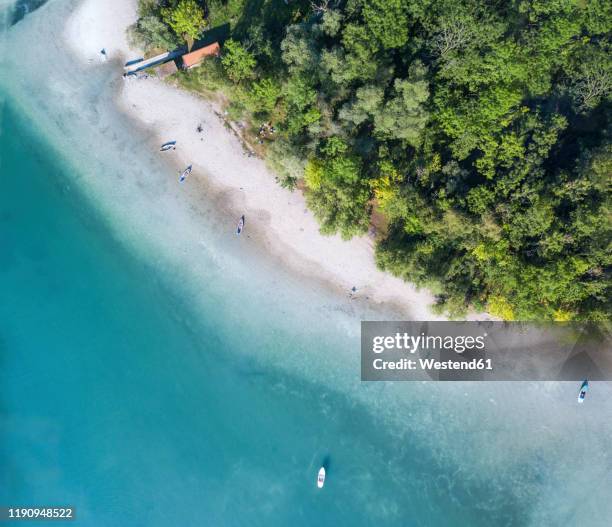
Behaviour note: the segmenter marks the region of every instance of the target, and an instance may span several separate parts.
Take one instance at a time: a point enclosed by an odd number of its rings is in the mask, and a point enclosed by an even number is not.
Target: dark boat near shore
[[[191,174],[192,170],[192,165],[189,165],[182,173],[179,178],[179,182],[183,183],[185,179]]]
[[[581,386],[580,391],[578,397],[578,403],[583,403],[589,388],[589,385],[588,380],[584,380]]]
[[[176,141],[170,141],[161,145],[160,151],[176,150]]]
[[[245,217],[246,216],[242,215],[238,223],[237,229],[236,231],[236,235],[240,235],[242,232],[244,227],[245,221]]]

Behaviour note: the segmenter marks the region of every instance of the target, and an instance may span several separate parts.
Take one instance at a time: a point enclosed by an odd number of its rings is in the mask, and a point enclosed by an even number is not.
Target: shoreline
[[[176,151],[166,153],[166,161],[173,162],[178,172],[188,165],[195,167],[190,178],[198,179],[215,193],[214,203],[221,204],[224,211],[238,218],[244,214],[246,218],[245,234],[252,234],[260,248],[297,275],[323,283],[349,298],[394,311],[412,320],[438,320],[446,318],[432,313],[431,307],[436,300],[431,292],[378,269],[375,262],[373,241],[366,235],[346,241],[337,236],[323,236],[313,215],[306,207],[304,195],[298,190],[291,192],[278,185],[272,172],[260,158],[246,156],[241,142],[216,113],[220,110],[213,103],[154,77],[146,79],[128,79],[118,90],[115,100],[119,109],[160,143],[171,140],[177,141]],[[64,33],[67,44],[79,59],[94,68],[101,49],[106,49],[110,60],[131,60],[140,54],[128,47],[125,30],[137,18],[135,1],[110,0],[101,5],[92,0],[84,0],[68,20]],[[485,313],[468,313],[467,320],[490,319]],[[204,132],[195,131],[201,125]]]
[[[349,298],[387,307],[413,319],[430,320],[437,317],[429,311],[434,298],[425,290],[417,291],[415,287],[376,268],[371,241],[364,237],[345,242],[339,236],[325,237],[319,233],[318,224],[306,206],[304,196],[298,191],[290,192],[279,186],[263,160],[247,156],[239,139],[223,123],[215,113],[218,109],[208,102],[190,93],[178,89],[154,78],[144,80],[129,81],[117,98],[118,108],[157,138],[159,145],[167,140],[177,140],[177,149],[167,161],[174,164],[177,175],[186,165],[194,165],[192,177],[212,191],[215,204],[237,220],[243,213],[246,217],[244,235],[254,238],[262,250],[281,263],[291,272],[319,282]],[[194,116],[181,122],[172,116],[186,114],[192,106],[196,108]],[[195,131],[200,122],[204,129],[202,138]],[[350,295],[352,286],[358,288],[354,295]]]

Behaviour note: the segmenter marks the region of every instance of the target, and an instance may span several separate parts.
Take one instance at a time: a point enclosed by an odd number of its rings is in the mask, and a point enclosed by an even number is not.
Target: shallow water
[[[55,0],[30,15],[5,34],[0,80],[2,98],[0,161],[0,504],[68,504],[76,506],[80,525],[388,525],[393,526],[564,525],[580,520],[603,527],[611,516],[612,473],[609,386],[595,384],[587,405],[576,407],[574,385],[506,383],[475,384],[359,383],[358,320],[388,316],[332,295],[314,282],[292,276],[263,254],[253,239],[233,237],[234,222],[195,186],[178,186],[174,175],[151,150],[147,134],[137,133],[113,107],[112,95],[117,86],[116,64],[80,68],[61,46],[62,24],[74,3]],[[323,492],[315,488],[316,471],[323,462],[328,466],[328,482]]]
[[[30,133],[9,103],[3,113],[1,266],[2,372],[2,503],[74,504],[83,525],[137,525],[192,524],[199,518],[217,525],[311,524],[316,520],[335,526],[347,521],[352,525],[409,517],[427,519],[426,525],[450,525],[444,517],[469,518],[471,513],[451,503],[438,506],[419,501],[395,480],[401,469],[401,482],[427,468],[417,447],[397,455],[391,438],[365,410],[344,395],[285,373],[257,360],[258,349],[275,345],[281,347],[294,336],[287,326],[263,315],[258,319],[274,337],[252,340],[240,323],[240,316],[226,317],[212,310],[204,319],[191,318],[189,303],[152,273],[150,266],[127,253],[78,191],[70,189],[69,176],[40,138]],[[320,463],[328,465],[329,483],[324,493],[317,492],[314,481]],[[442,467],[432,466],[431,478],[448,478]],[[316,345],[333,353],[332,342],[316,339]],[[290,343],[305,348],[309,341]]]

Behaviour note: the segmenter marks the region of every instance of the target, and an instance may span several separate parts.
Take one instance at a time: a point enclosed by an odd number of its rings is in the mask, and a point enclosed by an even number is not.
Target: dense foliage
[[[273,0],[211,0],[204,6],[211,28],[229,23],[231,33],[221,65],[211,62],[188,77],[191,88],[211,89],[222,87],[231,99],[234,113],[271,121],[278,131],[268,149],[269,159],[288,186],[303,178],[308,202],[325,232],[349,237],[367,232],[374,214],[378,231],[377,259],[380,266],[402,277],[430,287],[439,295],[440,307],[458,314],[471,304],[507,319],[605,319],[610,313],[611,196],[612,153],[610,119],[612,3],[601,0],[516,0],[483,2],[476,0],[359,0],[306,2]],[[141,25],[150,17],[177,2],[141,0]],[[157,41],[168,39],[166,26],[156,34]]]
[[[205,26],[204,13],[195,0],[181,0],[175,5],[162,8],[161,12],[163,19],[174,32],[175,34],[183,36],[188,42],[197,38]]]

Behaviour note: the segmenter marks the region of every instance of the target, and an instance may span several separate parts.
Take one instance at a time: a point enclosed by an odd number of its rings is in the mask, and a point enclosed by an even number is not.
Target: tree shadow
[[[274,50],[280,51],[280,44],[285,35],[287,26],[296,22],[309,12],[311,2],[304,0],[293,1],[286,3],[281,1],[261,0],[247,0],[245,4],[240,18],[231,33],[239,40],[247,39],[255,33],[254,29],[259,28],[263,37],[271,42]]]
[[[5,7],[11,10],[9,20],[9,25],[12,26],[16,24],[24,18],[29,14],[45,4],[49,0],[19,0],[11,7]]]
[[[226,23],[206,31],[201,38],[195,41],[193,46],[192,51],[205,47],[215,42],[219,42],[221,44],[230,37],[231,31],[230,23]]]

